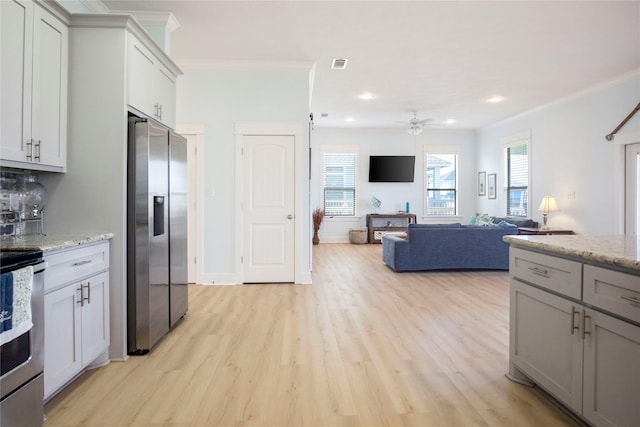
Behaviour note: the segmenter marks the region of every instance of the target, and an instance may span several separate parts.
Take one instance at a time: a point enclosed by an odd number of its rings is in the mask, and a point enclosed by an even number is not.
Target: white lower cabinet
[[[547,292],[512,279],[511,284],[511,361],[532,380],[547,390],[574,410],[580,412],[582,408],[582,362],[583,344],[580,333],[574,327],[578,325],[580,312],[575,303]]]
[[[75,285],[71,285],[45,295],[45,398],[49,397],[52,393],[63,385],[71,378],[81,371],[81,346],[80,342],[81,336],[81,315],[77,304],[78,292]]]
[[[50,282],[45,275],[45,352],[44,387],[45,399],[49,398],[107,350],[109,345],[109,273],[105,268],[108,264],[109,243],[100,244],[44,255],[49,264],[48,269]],[[73,278],[65,282],[51,283],[56,277]],[[73,273],[75,268],[80,276],[74,278]]]
[[[510,331],[510,377],[516,380],[534,382],[584,419],[595,426],[618,427],[637,427],[640,423],[640,351],[640,327],[633,320],[640,305],[629,299],[640,286],[640,277],[589,265],[583,265],[584,279],[581,283],[585,290],[585,300],[567,297],[548,285],[549,273],[537,279],[541,272],[549,272],[551,267],[539,264],[533,267],[537,273],[524,279],[522,271],[511,268]],[[556,258],[553,267],[575,272],[575,261]],[[609,308],[621,303],[621,310],[604,313],[593,302],[609,300]],[[512,251],[511,260],[528,258],[525,250]],[[531,252],[531,260],[540,261],[540,254]]]
[[[586,326],[589,332],[584,342],[584,377],[583,400],[583,416],[596,426],[640,426],[640,355],[640,327],[634,325],[593,310],[586,310]]]

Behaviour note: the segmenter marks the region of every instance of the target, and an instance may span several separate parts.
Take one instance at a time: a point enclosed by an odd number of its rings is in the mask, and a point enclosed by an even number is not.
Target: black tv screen
[[[369,182],[414,182],[415,156],[370,156],[369,169]]]

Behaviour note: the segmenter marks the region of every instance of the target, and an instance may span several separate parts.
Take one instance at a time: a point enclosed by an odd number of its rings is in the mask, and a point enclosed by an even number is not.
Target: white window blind
[[[528,143],[524,142],[505,147],[506,171],[506,194],[507,203],[506,210],[508,216],[521,216],[526,217],[529,215],[528,204],[529,196],[528,192],[529,172]]]
[[[426,216],[452,216],[457,214],[457,154],[445,154],[425,153],[426,208]]]
[[[324,210],[325,216],[355,216],[356,205],[355,207],[357,153],[323,153],[323,176]]]

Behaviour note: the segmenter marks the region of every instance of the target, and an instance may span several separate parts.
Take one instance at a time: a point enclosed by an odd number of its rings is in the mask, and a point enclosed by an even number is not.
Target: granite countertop
[[[580,258],[589,261],[640,271],[640,236],[616,235],[511,235],[502,237],[504,241],[516,247],[539,250],[565,256]]]
[[[68,248],[79,245],[92,243],[113,238],[113,233],[78,233],[76,234],[52,234],[40,235],[36,234],[32,235],[16,236],[2,236],[0,239],[0,245],[3,251],[41,250],[45,252]]]

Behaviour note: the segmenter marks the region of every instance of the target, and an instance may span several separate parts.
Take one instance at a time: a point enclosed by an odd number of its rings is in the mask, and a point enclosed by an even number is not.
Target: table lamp
[[[543,196],[542,200],[538,208],[539,211],[543,212],[543,226],[540,228],[543,230],[548,230],[549,228],[547,224],[548,218],[548,212],[559,211],[559,209],[556,202],[555,197],[551,196]]]

